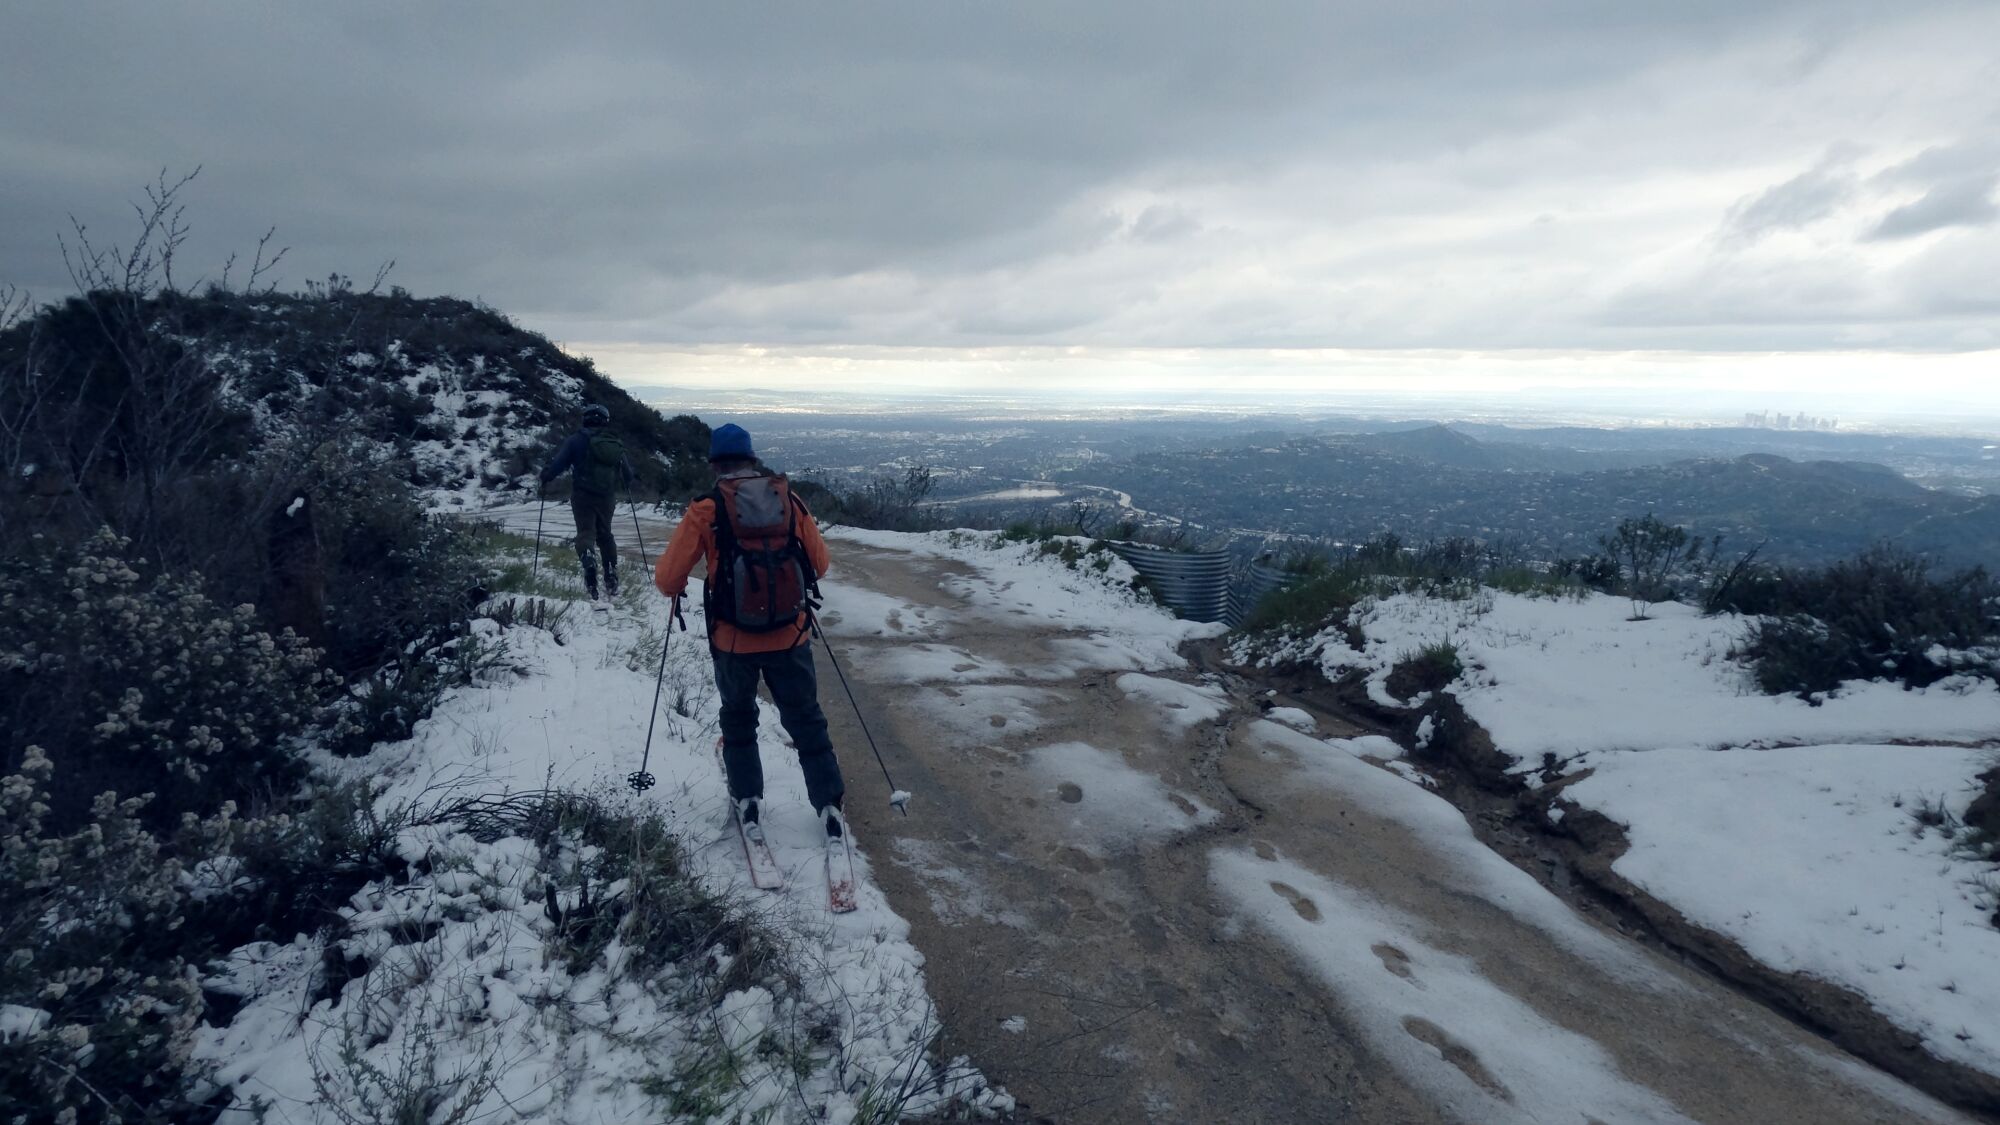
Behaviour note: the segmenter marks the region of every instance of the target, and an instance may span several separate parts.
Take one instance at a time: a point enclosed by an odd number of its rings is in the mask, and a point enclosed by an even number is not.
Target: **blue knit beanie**
[[[742,428],[734,424],[725,424],[712,431],[709,459],[713,461],[734,458],[755,459],[750,435]]]

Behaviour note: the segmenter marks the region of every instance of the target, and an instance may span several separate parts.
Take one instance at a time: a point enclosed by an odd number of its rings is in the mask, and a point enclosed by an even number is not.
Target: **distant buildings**
[[[1743,426],[1749,428],[1794,431],[1811,431],[1830,432],[1837,429],[1838,420],[1834,418],[1821,418],[1802,413],[1798,414],[1773,413],[1766,412],[1747,412],[1743,417]]]

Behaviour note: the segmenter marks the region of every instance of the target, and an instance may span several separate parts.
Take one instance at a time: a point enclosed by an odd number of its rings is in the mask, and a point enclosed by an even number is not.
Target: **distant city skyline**
[[[792,396],[795,405],[817,404],[833,394],[850,398],[954,398],[1067,408],[1153,406],[1276,411],[1299,407],[1364,413],[1450,411],[1461,417],[1746,424],[1746,415],[1808,414],[1841,418],[1843,428],[2000,433],[2000,352],[1905,356],[1874,353],[1736,354],[1470,353],[1111,349],[661,349],[628,345],[567,345],[625,386],[679,386],[691,392],[725,396],[739,388]],[[1911,375],[1911,365],[1925,366],[1928,375]]]

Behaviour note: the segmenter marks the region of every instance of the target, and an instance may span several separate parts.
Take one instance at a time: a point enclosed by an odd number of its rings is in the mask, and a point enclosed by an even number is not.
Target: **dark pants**
[[[576,529],[576,549],[588,586],[594,591],[596,587],[596,560],[592,547],[601,552],[607,577],[616,569],[617,548],[612,531],[612,521],[615,515],[615,499],[613,495],[576,490],[572,494],[571,503]]]
[[[810,801],[815,811],[841,803],[845,787],[828,731],[828,724],[817,698],[816,673],[810,645],[800,645],[785,651],[761,653],[712,652],[717,686],[721,700],[720,723],[723,740],[723,759],[730,795],[736,799],[763,797],[763,773],[757,746],[758,711],[756,693],[760,674],[779,710],[781,722],[797,749]]]

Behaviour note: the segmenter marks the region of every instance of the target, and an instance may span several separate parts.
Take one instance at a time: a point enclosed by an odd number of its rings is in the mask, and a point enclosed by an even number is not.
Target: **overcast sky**
[[[935,356],[950,378],[974,378],[986,358],[1159,354],[1180,372],[1263,362],[1290,378],[1297,356],[1452,357],[1467,378],[1545,355],[1630,374],[1690,353],[1753,366],[1774,353],[1869,352],[1911,392],[2000,405],[2000,374],[1971,355],[2000,345],[2000,4],[1706,2],[1035,4],[982,0],[818,3],[595,5],[38,3],[10,5],[0,37],[0,277],[52,298],[67,288],[54,238],[71,212],[106,236],[125,233],[125,204],[158,169],[204,169],[191,191],[192,261],[214,261],[276,224],[291,284],[335,270],[366,278],[387,258],[411,291],[478,296],[630,376],[713,370],[865,382],[880,372],[855,356]]]

